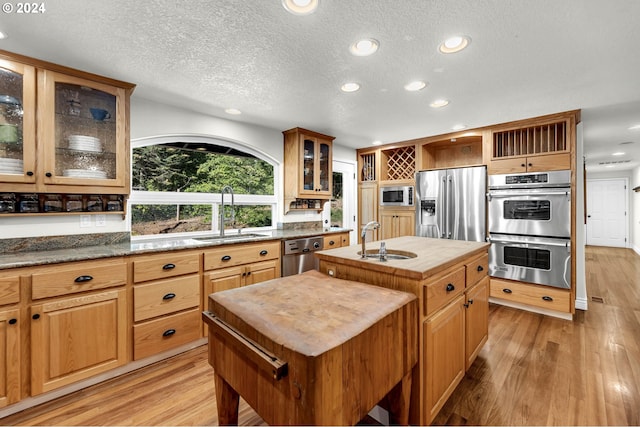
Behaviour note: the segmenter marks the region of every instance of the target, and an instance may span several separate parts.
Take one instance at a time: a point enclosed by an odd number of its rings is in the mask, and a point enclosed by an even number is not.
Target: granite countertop
[[[217,234],[207,233],[190,238],[180,237],[173,237],[146,239],[122,242],[101,242],[95,245],[81,246],[70,245],[66,248],[59,249],[28,251],[17,251],[0,255],[0,270],[6,269],[104,258],[170,251],[175,250],[204,248],[225,245],[274,240],[283,240],[333,234],[351,231],[351,229],[332,227],[321,229],[314,229],[259,231],[249,236],[238,238],[236,233],[228,233],[226,238],[223,242]],[[208,241],[199,239],[211,237]]]
[[[384,240],[387,251],[397,251],[401,253],[414,253],[417,257],[406,259],[389,259],[385,261],[381,261],[377,258],[362,259],[360,254],[362,245],[357,245],[315,252],[316,256],[321,260],[359,267],[372,271],[378,271],[419,280],[425,279],[465,259],[487,251],[490,244],[485,242],[474,242],[411,236],[407,236]],[[366,252],[379,250],[381,241],[375,241],[366,243]]]

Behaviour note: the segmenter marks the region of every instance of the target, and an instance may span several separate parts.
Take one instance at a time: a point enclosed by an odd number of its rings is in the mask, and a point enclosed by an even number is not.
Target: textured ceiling
[[[336,143],[357,148],[369,146],[374,139],[385,143],[451,132],[451,127],[462,122],[470,128],[574,109],[583,109],[585,144],[589,170],[599,170],[595,163],[614,160],[609,154],[624,146],[631,168],[640,160],[640,131],[627,131],[628,126],[640,124],[640,49],[631,43],[640,40],[640,1],[636,0],[412,0],[319,0],[319,9],[310,16],[295,16],[286,12],[279,0],[145,0],[45,0],[46,13],[38,15],[0,14],[0,29],[10,37],[0,41],[0,48],[138,84],[134,95],[229,119],[264,125],[279,130],[299,126],[336,136]],[[447,36],[467,34],[473,39],[468,49],[454,55],[441,55],[436,48]],[[373,37],[380,41],[379,51],[371,57],[354,57],[347,51],[350,44],[362,37]],[[416,78],[428,81],[428,88],[414,93],[405,92],[403,85]],[[347,80],[361,83],[359,92],[344,94],[338,89]],[[450,105],[434,111],[428,104],[438,98],[450,99]],[[227,106],[242,110],[242,116],[225,115]]]

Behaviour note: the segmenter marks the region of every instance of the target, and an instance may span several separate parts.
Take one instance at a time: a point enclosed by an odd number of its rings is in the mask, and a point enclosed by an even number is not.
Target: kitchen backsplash
[[[126,243],[130,241],[130,233],[126,232],[115,232],[113,233],[102,233],[71,235],[57,236],[50,236],[2,239],[2,253],[8,253],[39,251],[74,248],[103,245]]]

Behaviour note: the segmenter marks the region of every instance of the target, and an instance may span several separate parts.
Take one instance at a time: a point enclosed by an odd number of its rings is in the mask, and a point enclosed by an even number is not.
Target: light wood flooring
[[[640,425],[640,256],[628,249],[587,247],[587,288],[589,299],[589,311],[578,311],[573,322],[544,316],[496,305],[491,305],[489,339],[475,363],[435,420],[433,424],[484,425]],[[206,360],[206,345],[168,360],[0,420],[2,425],[217,425],[212,371]],[[241,401],[239,425],[260,425],[264,424],[251,408]],[[602,297],[603,302],[590,301],[592,297]]]

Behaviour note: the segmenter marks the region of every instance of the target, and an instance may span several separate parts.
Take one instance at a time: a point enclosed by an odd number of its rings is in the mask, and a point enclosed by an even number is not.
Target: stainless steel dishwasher
[[[313,252],[323,249],[323,237],[313,237],[291,240],[285,240],[282,244],[282,276],[288,276],[297,274],[314,269],[318,270],[319,262]]]

